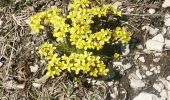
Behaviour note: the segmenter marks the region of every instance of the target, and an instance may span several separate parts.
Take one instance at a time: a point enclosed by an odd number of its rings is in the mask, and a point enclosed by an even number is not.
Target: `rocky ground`
[[[44,40],[43,36],[37,36],[31,32],[28,24],[30,16],[36,13],[52,6],[56,6],[64,8],[68,4],[68,0],[1,0],[0,3],[0,100],[32,100],[36,99],[41,100],[68,100],[72,99],[79,100],[145,100],[170,100],[170,0],[105,0],[105,2],[109,2],[122,10],[124,18],[122,20],[122,25],[128,27],[133,34],[132,39],[128,45],[124,47],[121,59],[112,62],[113,67],[120,74],[112,80],[107,81],[90,79],[82,79],[82,84],[75,84],[64,74],[58,77],[53,78],[53,79],[46,75],[46,63],[39,58],[37,51],[38,47]]]

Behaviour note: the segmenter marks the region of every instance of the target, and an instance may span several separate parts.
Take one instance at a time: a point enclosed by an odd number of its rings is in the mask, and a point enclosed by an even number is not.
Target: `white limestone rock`
[[[153,86],[153,88],[159,92],[161,92],[163,88],[160,84],[156,83],[154,83]]]
[[[165,14],[164,21],[165,26],[170,26],[170,14]],[[169,1],[170,3],[170,0],[166,0]]]
[[[170,91],[168,91],[168,97],[167,95],[168,99],[166,100],[170,100]]]
[[[122,66],[124,70],[126,70],[132,67],[133,66],[129,63],[126,64]]]
[[[137,69],[136,71],[136,75],[140,78],[138,79],[142,79],[142,76],[139,69]]]
[[[141,88],[144,87],[145,87],[145,82],[144,82],[135,74],[133,73],[129,75],[130,82],[130,86],[134,89],[136,90]]]
[[[170,49],[170,40],[166,39],[165,40],[165,47],[166,49]]]
[[[170,91],[170,82],[165,79],[160,79],[160,80],[164,85],[166,90]]]
[[[151,8],[147,11],[151,14],[154,14],[155,13],[155,9]]]
[[[162,42],[164,42],[164,38],[162,34],[159,34],[155,36],[151,39],[157,41],[164,43]]]
[[[145,58],[142,56],[138,58],[138,60],[144,63],[145,62]]]
[[[170,74],[169,77],[168,75],[166,79],[169,81],[170,81]]]
[[[161,35],[162,33],[163,35],[166,34],[167,30],[166,27],[162,27]]]
[[[163,2],[162,6],[164,8],[170,7],[170,0],[164,0],[164,4]]]
[[[30,68],[31,72],[35,72],[34,73],[38,70],[39,66],[35,64],[34,66],[30,66]]]
[[[122,54],[125,55],[126,55],[130,53],[129,44],[128,44],[123,47],[123,51]]]
[[[161,100],[157,95],[144,92],[141,93],[132,100]]]
[[[143,48],[143,46],[141,45],[137,45],[137,49],[142,50]]]
[[[155,58],[154,57],[153,62],[157,62],[156,63],[160,61],[160,58]]]
[[[32,83],[33,87],[38,88],[40,88],[42,84],[38,83]]]
[[[149,27],[149,34],[152,35],[156,35],[158,33],[159,29],[157,28],[155,28]]]
[[[122,2],[118,1],[116,1],[113,5],[113,6],[118,7],[122,6]]]
[[[150,40],[152,39],[149,40],[145,43],[146,45],[147,50],[150,50],[162,52],[164,44],[164,43],[154,40]]]
[[[160,93],[160,96],[164,98],[168,98],[168,95],[167,90],[163,89]]]
[[[0,63],[0,67],[2,67],[3,63],[1,61]]]
[[[0,28],[2,26],[3,22],[4,21],[0,20]]]
[[[149,76],[153,75],[153,72],[149,71],[145,71],[147,72],[145,73],[148,77]]]

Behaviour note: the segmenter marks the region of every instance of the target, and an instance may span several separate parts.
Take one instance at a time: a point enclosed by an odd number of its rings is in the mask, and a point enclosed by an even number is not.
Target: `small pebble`
[[[108,82],[108,86],[112,86],[113,84],[113,82]]]
[[[155,13],[155,9],[150,8],[148,11],[150,14],[154,14]]]
[[[168,75],[166,79],[169,81],[170,81],[170,74],[169,77]]]
[[[160,70],[162,68],[160,66],[156,66],[158,67],[156,68]]]
[[[137,45],[137,49],[142,50],[143,48],[143,46],[141,45]]]
[[[135,61],[136,60],[138,59],[140,55],[138,54],[137,53],[134,57]]]
[[[143,56],[138,58],[139,60],[140,61],[144,63],[145,61],[144,57]]]
[[[152,71],[156,70],[156,67],[154,67],[149,70]]]
[[[142,69],[144,70],[148,70],[148,67],[145,65],[141,65]]]
[[[142,75],[142,78],[146,78],[146,76],[144,75]]]
[[[36,63],[34,66],[30,66],[30,67],[31,72],[35,72],[34,73],[38,70],[39,67]]]
[[[0,28],[2,26],[3,22],[4,21],[0,20]]]
[[[160,96],[166,98],[168,97],[167,91],[164,89],[160,92]]]
[[[3,63],[1,61],[0,63],[0,67],[2,67]]]
[[[155,83],[154,82],[153,88],[157,90],[159,92],[163,91],[162,90],[162,88],[159,84]]]
[[[146,75],[149,76],[153,75],[153,72],[147,71],[146,70]]]
[[[160,73],[160,71],[161,70],[157,69],[155,70],[154,71],[155,75],[156,74]]]
[[[113,6],[118,7],[122,6],[122,2],[118,1],[116,1],[113,5]]]
[[[32,83],[32,85],[36,88],[40,88],[42,84],[36,83]]]
[[[170,14],[165,14],[164,21],[165,26],[170,26]],[[168,0],[168,1],[169,1],[170,0]]]
[[[164,8],[170,7],[170,0],[164,0],[163,4],[162,5],[163,9]]]
[[[156,58],[152,60],[157,63],[158,62],[160,61],[160,58]]]
[[[142,76],[139,70],[140,69],[136,70],[136,75],[140,78],[138,79],[142,79]]]

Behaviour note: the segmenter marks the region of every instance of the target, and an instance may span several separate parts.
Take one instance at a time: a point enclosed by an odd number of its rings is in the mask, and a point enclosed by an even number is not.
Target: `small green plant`
[[[126,45],[131,38],[131,33],[127,31],[124,27],[116,27],[118,28],[110,27],[105,27],[107,26],[100,23],[105,18],[107,23],[108,16],[121,17],[121,12],[117,8],[110,4],[102,4],[104,5],[99,4],[99,0],[72,0],[68,7],[68,12],[63,13],[62,9],[54,7],[42,12],[40,12],[31,17],[30,26],[33,32],[41,34],[45,32],[52,35],[52,38],[49,38],[49,40],[40,46],[39,51],[40,56],[48,61],[48,74],[53,77],[56,75],[60,75],[61,73],[66,71],[70,73],[73,73],[77,75],[83,75],[95,77],[106,76],[109,70],[106,65],[106,58],[99,53],[95,53],[103,49],[105,45],[116,41],[120,41]],[[118,58],[120,55],[116,53],[113,57]]]

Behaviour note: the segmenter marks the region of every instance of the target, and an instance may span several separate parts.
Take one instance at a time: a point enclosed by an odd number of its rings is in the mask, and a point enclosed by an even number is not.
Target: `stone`
[[[129,45],[130,44],[126,45],[123,47],[123,51],[122,54],[125,55],[129,54],[130,52]]]
[[[136,71],[136,75],[140,78],[138,79],[142,79],[142,76],[139,69],[137,69]]]
[[[163,84],[164,85],[166,90],[170,91],[170,82],[164,79],[160,79],[160,80]]]
[[[108,82],[108,86],[112,86],[114,84],[111,80],[111,82]]]
[[[0,67],[2,67],[3,63],[1,61],[0,63]]]
[[[154,14],[155,13],[155,9],[151,8],[147,11],[151,14]]]
[[[158,41],[152,40],[151,39],[149,40],[145,43],[146,45],[147,50],[150,50],[162,52],[164,44],[164,43]]]
[[[30,67],[31,72],[35,72],[33,73],[37,72],[37,71],[39,67],[39,66],[35,64],[34,66],[30,66]]]
[[[121,63],[124,62],[125,59],[122,61],[113,62],[113,66],[114,68],[117,67],[121,69],[123,69],[123,71],[124,71],[132,67],[131,63],[127,62],[128,63]]]
[[[153,75],[153,72],[149,71],[145,71],[147,72],[145,73],[148,77],[149,76]]]
[[[137,45],[137,49],[142,50],[143,48],[143,46],[141,45]]]
[[[155,69],[157,70],[154,70],[155,75],[156,74],[160,73],[160,69]]]
[[[169,98],[166,100],[170,100],[170,92],[169,90],[167,94],[169,95],[167,97]]]
[[[126,70],[132,67],[133,66],[129,63],[126,64],[122,66],[124,70]]]
[[[142,69],[144,70],[148,70],[148,67],[145,65],[141,65]]]
[[[127,13],[130,13],[134,11],[134,8],[127,7]]]
[[[168,98],[167,90],[163,89],[160,93],[160,96],[166,98]]]
[[[165,40],[165,47],[166,49],[170,49],[170,40],[166,39]]]
[[[118,1],[116,1],[113,5],[113,6],[118,7],[122,6],[122,2]]]
[[[162,42],[164,42],[164,38],[162,34],[159,34],[155,36],[151,39],[157,41],[164,43]]]
[[[140,54],[135,54],[134,59],[137,60],[139,58]]]
[[[136,90],[141,88],[145,86],[145,82],[142,81],[136,74],[132,73],[129,75],[130,82],[130,86],[134,89]]]
[[[165,26],[170,26],[170,14],[165,14],[164,21]],[[170,3],[170,0],[168,0],[169,1]]]
[[[144,92],[141,93],[134,98],[133,100],[160,100],[160,99],[157,95]]]
[[[156,70],[156,67],[153,67],[149,70],[152,71]]]
[[[150,28],[147,30],[149,30],[149,34],[152,35],[156,35],[158,33],[159,29],[157,28],[148,27]]]
[[[32,83],[32,85],[36,88],[40,88],[42,84],[38,83]]]
[[[4,21],[0,20],[0,28],[2,26],[3,22]]]
[[[164,8],[170,7],[170,0],[164,0],[163,4],[162,5],[163,9]]]
[[[155,57],[159,57],[163,55],[162,53],[155,53],[154,55]]]
[[[161,68],[161,66],[157,66],[157,69],[160,70]]]
[[[167,30],[166,27],[162,27],[161,35],[162,33],[163,35],[166,34]]]
[[[145,61],[144,57],[142,56],[138,58],[138,60],[144,63]]]
[[[153,84],[153,88],[159,92],[161,92],[163,88],[162,88],[159,84],[155,83]]]
[[[160,61],[160,58],[154,58],[153,61],[157,63],[158,62]]]
[[[166,79],[169,81],[170,81],[170,74],[169,77],[168,75]]]

